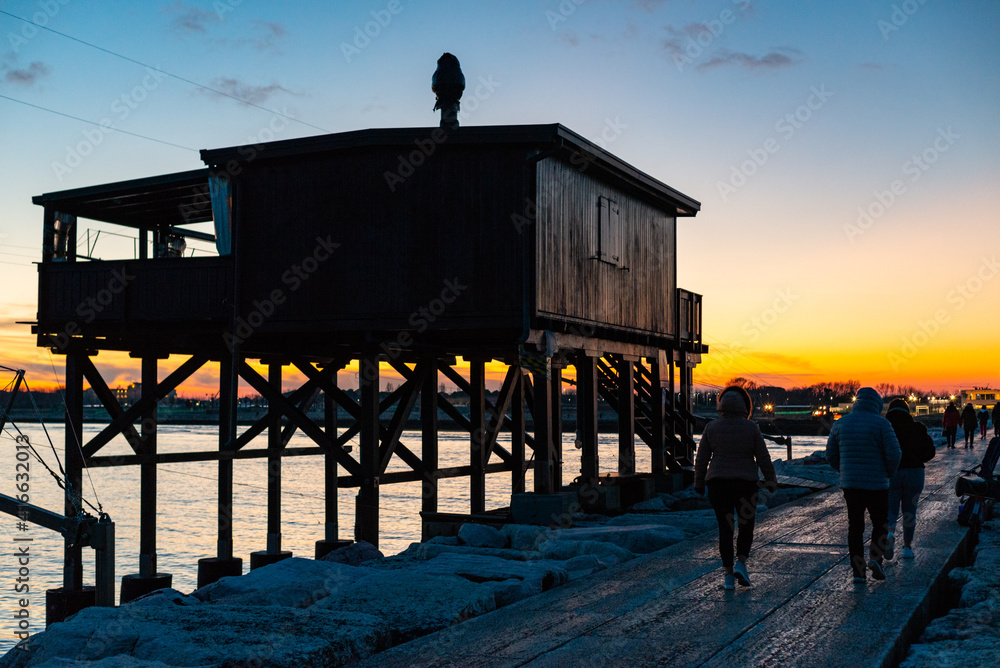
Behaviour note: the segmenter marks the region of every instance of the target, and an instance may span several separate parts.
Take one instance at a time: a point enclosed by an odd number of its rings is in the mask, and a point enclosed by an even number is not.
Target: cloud
[[[274,95],[278,93],[287,93],[295,95],[293,92],[275,83],[265,86],[258,86],[246,83],[234,78],[226,77],[219,77],[212,80],[212,87],[227,94],[253,104],[261,104],[267,101]]]
[[[50,67],[39,61],[34,61],[27,68],[15,69],[7,69],[4,76],[5,82],[26,86],[34,85],[37,81],[51,73]]]
[[[570,46],[575,47],[579,46],[580,40],[579,36],[573,32],[561,32],[557,34],[558,39],[564,42]]]
[[[671,0],[633,0],[632,5],[634,7],[640,9],[649,13],[653,12],[661,6],[668,3]]]
[[[697,65],[696,69],[703,71],[715,68],[729,66],[739,66],[752,70],[759,70],[778,69],[797,65],[804,60],[803,54],[795,49],[785,48],[769,52],[759,57],[744,53],[721,48],[708,60]]]
[[[170,26],[171,30],[183,33],[206,33],[208,24],[221,22],[219,14],[196,7],[190,7],[179,1],[164,8],[161,13],[173,16]]]

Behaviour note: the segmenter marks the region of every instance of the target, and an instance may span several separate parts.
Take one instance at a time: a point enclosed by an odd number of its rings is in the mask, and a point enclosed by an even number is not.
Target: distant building
[[[981,388],[977,387],[975,388],[961,391],[961,404],[973,403],[977,408],[985,406],[991,407],[1000,400],[1000,390],[987,388]]]

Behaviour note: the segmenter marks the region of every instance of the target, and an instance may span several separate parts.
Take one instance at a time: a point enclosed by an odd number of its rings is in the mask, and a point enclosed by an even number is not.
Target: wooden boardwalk
[[[891,666],[897,664],[926,622],[940,580],[958,558],[966,531],[954,521],[958,510],[953,484],[961,468],[973,467],[981,453],[941,450],[929,464],[914,544],[916,559],[887,564],[887,581],[854,585],[847,559],[847,514],[840,488],[831,488],[770,511],[759,520],[750,566],[753,587],[724,591],[714,531],[371,657],[364,666],[698,666]]]

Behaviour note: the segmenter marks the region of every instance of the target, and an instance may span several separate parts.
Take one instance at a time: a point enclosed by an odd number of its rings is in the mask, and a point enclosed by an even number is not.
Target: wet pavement
[[[841,490],[833,487],[771,510],[759,517],[750,564],[752,587],[725,591],[715,532],[705,534],[373,656],[361,665],[380,666],[703,666],[895,666],[926,623],[947,570],[956,565],[966,531],[955,522],[958,504],[953,485],[962,468],[975,467],[982,452],[940,449],[928,466],[914,543],[915,559],[886,563],[887,580],[854,585],[847,557],[847,516]]]

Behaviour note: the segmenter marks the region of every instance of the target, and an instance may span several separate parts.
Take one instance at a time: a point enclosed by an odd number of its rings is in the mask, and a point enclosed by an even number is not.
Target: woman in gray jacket
[[[730,386],[719,395],[717,410],[719,418],[706,424],[698,449],[695,462],[695,489],[701,495],[708,486],[708,496],[715,513],[719,528],[719,548],[725,571],[724,589],[734,590],[734,579],[744,586],[751,585],[746,563],[752,544],[758,493],[758,468],[763,472],[766,482],[776,488],[775,471],[758,425],[749,418],[752,413],[752,400],[742,387]],[[735,563],[733,540],[737,530]]]

